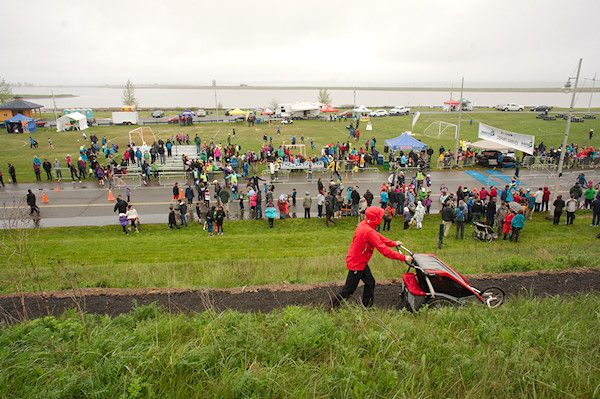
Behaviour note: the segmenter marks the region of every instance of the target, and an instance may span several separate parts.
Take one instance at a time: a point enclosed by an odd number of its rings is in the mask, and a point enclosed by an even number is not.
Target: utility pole
[[[464,77],[462,77],[461,84],[461,88],[459,100],[458,121],[456,134],[455,141],[455,146],[454,163],[457,168],[458,166],[458,159],[459,141],[461,125],[462,106],[462,102],[464,86]]]
[[[572,96],[563,139],[561,147],[561,151],[557,170],[557,174],[554,189],[554,198],[556,198],[558,194],[560,187],[560,178],[562,177],[562,173],[568,138],[570,131],[571,120],[573,116],[577,88],[579,80],[581,67],[582,63],[582,58],[580,58],[578,63],[577,72],[575,78],[575,82],[572,89]],[[568,89],[572,86],[570,82],[573,77],[569,77],[565,85],[565,88]],[[549,208],[549,210],[555,207]]]
[[[217,96],[216,81],[214,78],[212,81],[212,85],[214,90],[215,106],[216,117],[218,117],[218,103]]]

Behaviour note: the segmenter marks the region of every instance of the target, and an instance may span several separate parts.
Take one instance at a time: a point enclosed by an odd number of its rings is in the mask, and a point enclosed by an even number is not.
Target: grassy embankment
[[[567,298],[549,298],[541,300],[513,299],[497,310],[475,307],[422,312],[416,315],[396,311],[368,310],[352,307],[337,312],[293,307],[266,314],[216,313],[210,312],[193,315],[168,315],[153,307],[145,307],[115,318],[88,315],[81,317],[73,313],[57,318],[49,317],[0,329],[0,396],[9,398],[122,397],[132,398],[149,397],[189,398],[194,397],[348,397],[475,398],[597,398],[600,393],[600,355],[597,334],[600,324],[600,295],[589,295]]]
[[[151,126],[156,136],[165,139],[180,132],[187,133],[193,138],[197,134],[204,140],[212,139],[217,143],[227,143],[227,135],[234,127],[237,133],[235,142],[239,143],[243,149],[257,149],[262,143],[263,133],[272,136],[274,145],[280,145],[282,141],[289,143],[294,134],[299,142],[301,134],[305,136],[307,146],[310,138],[314,139],[318,150],[312,151],[308,145],[307,154],[320,154],[320,148],[328,143],[346,140],[348,136],[345,126],[348,122],[298,121],[291,125],[281,126],[282,136],[276,136],[276,125],[269,126],[264,124],[248,127],[242,123],[208,123],[185,127],[166,125]],[[37,149],[30,149],[27,135],[0,134],[0,165],[6,176],[6,164],[10,162],[16,165],[18,181],[31,182],[35,180],[32,167],[32,159],[34,155],[53,161],[56,157],[64,163],[65,154],[77,155],[79,146],[83,144],[80,132],[70,132],[56,133],[53,129],[44,128],[33,134],[41,146]],[[516,132],[536,135],[536,142],[544,141],[546,145],[559,146],[563,137],[565,124],[564,120],[548,121],[536,120],[533,113],[464,113],[461,134],[462,139],[474,141],[477,139],[478,121]],[[367,138],[376,137],[380,151],[385,139],[394,137],[411,128],[412,116],[379,118],[373,120],[373,131],[367,132],[362,124],[362,136],[357,146],[363,146]],[[446,148],[454,148],[453,132],[440,138],[424,137],[422,133],[432,122],[440,120],[457,124],[457,114],[423,114],[415,127],[415,137],[436,148],[443,144]],[[99,137],[105,136],[123,148],[128,141],[128,133],[134,127],[122,126],[92,127],[86,131],[87,135],[95,134]],[[587,133],[591,127],[600,132],[600,119],[572,124],[570,140],[581,145],[598,145],[600,138],[595,137],[591,143],[587,138]],[[47,143],[49,137],[53,139],[54,149],[50,149]]]
[[[166,225],[143,225],[140,234],[123,235],[118,226],[105,227],[49,228],[36,231],[27,229],[28,238],[18,240],[27,243],[34,267],[19,263],[9,239],[20,231],[0,231],[0,242],[8,244],[0,262],[0,292],[68,289],[72,287],[163,287],[186,288],[211,287],[216,288],[288,283],[296,284],[344,280],[344,260],[356,223],[354,218],[344,218],[336,226],[327,228],[321,220],[288,219],[284,221],[276,220],[274,229],[269,231],[266,221],[225,221],[225,236],[208,237],[199,225],[172,232]],[[600,249],[595,236],[600,230],[590,226],[590,213],[577,217],[574,226],[554,226],[539,215],[525,225],[520,244],[500,240],[489,244],[471,238],[472,227],[467,225],[465,241],[455,240],[453,231],[441,251],[436,248],[439,216],[426,217],[423,230],[402,230],[402,222],[397,217],[392,223],[392,230],[384,235],[402,241],[414,251],[435,253],[463,273],[527,271],[537,269],[563,269],[577,267],[599,267]],[[401,263],[384,258],[376,252],[371,264],[377,279],[398,278],[405,268]]]

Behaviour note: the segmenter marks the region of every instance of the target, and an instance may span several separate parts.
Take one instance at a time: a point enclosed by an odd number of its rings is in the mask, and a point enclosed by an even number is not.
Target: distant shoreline
[[[435,92],[459,92],[460,89],[456,87],[410,87],[388,86],[358,86],[354,87],[350,86],[286,86],[264,85],[219,85],[215,86],[205,85],[151,85],[143,84],[141,85],[135,85],[135,89],[184,89],[195,90],[193,89],[206,90],[214,89],[221,90],[316,90],[325,89],[332,90],[361,91],[399,91],[403,92],[408,91]],[[563,93],[562,88],[546,87],[517,88],[495,87],[485,88],[475,87],[465,87],[463,92],[514,92],[537,93]],[[57,86],[33,86],[37,87],[81,88],[99,88],[122,89],[122,85],[59,85]],[[583,93],[592,93],[592,87],[587,88],[578,88],[578,92]],[[51,98],[51,95],[29,95],[33,96],[28,98]],[[61,94],[54,97],[76,97],[67,93],[66,95]],[[600,92],[600,87],[596,87],[593,92]]]
[[[59,98],[71,98],[78,97],[78,96],[71,94],[53,94],[55,95],[49,94],[14,94],[14,96],[23,98],[24,99],[38,99]]]

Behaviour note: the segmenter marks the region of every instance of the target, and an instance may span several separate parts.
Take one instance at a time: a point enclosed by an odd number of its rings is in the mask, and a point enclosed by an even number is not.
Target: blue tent
[[[5,120],[6,129],[10,133],[23,133],[24,131],[23,127],[26,125],[29,132],[36,132],[36,123],[34,119],[30,118],[18,113],[18,114],[9,119]]]
[[[407,133],[403,133],[403,134],[395,138],[389,139],[385,141],[386,145],[392,150],[397,151],[403,150],[406,151],[415,150],[419,151],[427,149],[427,145],[419,141],[411,136]]]

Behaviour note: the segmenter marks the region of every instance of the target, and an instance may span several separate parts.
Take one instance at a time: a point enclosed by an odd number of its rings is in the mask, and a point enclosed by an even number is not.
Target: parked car
[[[36,126],[39,127],[45,127],[47,123],[45,120],[38,119],[37,121],[36,119]]]
[[[389,116],[389,114],[386,110],[382,109],[377,109],[379,110],[372,111],[369,115],[372,117],[380,117]]]
[[[389,111],[389,115],[409,115],[410,113],[410,108],[408,107],[394,107]]]
[[[206,110],[202,109],[198,109],[196,112],[196,116],[200,117],[204,117],[208,115],[207,114]]]
[[[293,119],[289,118],[282,118],[280,122],[282,124],[291,124],[293,123]]]
[[[178,124],[179,122],[179,117],[177,114],[176,116],[170,117],[167,122],[170,124]]]
[[[151,113],[151,117],[154,118],[160,118],[165,116],[165,112],[161,110],[156,110]]]
[[[524,109],[525,108],[521,105],[520,105],[513,103],[509,103],[507,104],[501,104],[496,106],[496,109],[502,111],[523,111]]]
[[[353,116],[353,114],[352,110],[348,110],[343,112],[338,115],[340,117],[346,117],[348,118]]]
[[[529,110],[536,112],[549,112],[551,111],[553,107],[552,106],[540,105],[538,106],[531,107],[531,109]]]
[[[503,168],[509,167],[513,167],[515,158],[514,153],[503,153],[503,158],[502,165],[498,165],[499,154],[503,152],[496,150],[485,150],[476,155],[476,160],[477,164],[487,167],[494,167],[499,166]]]

